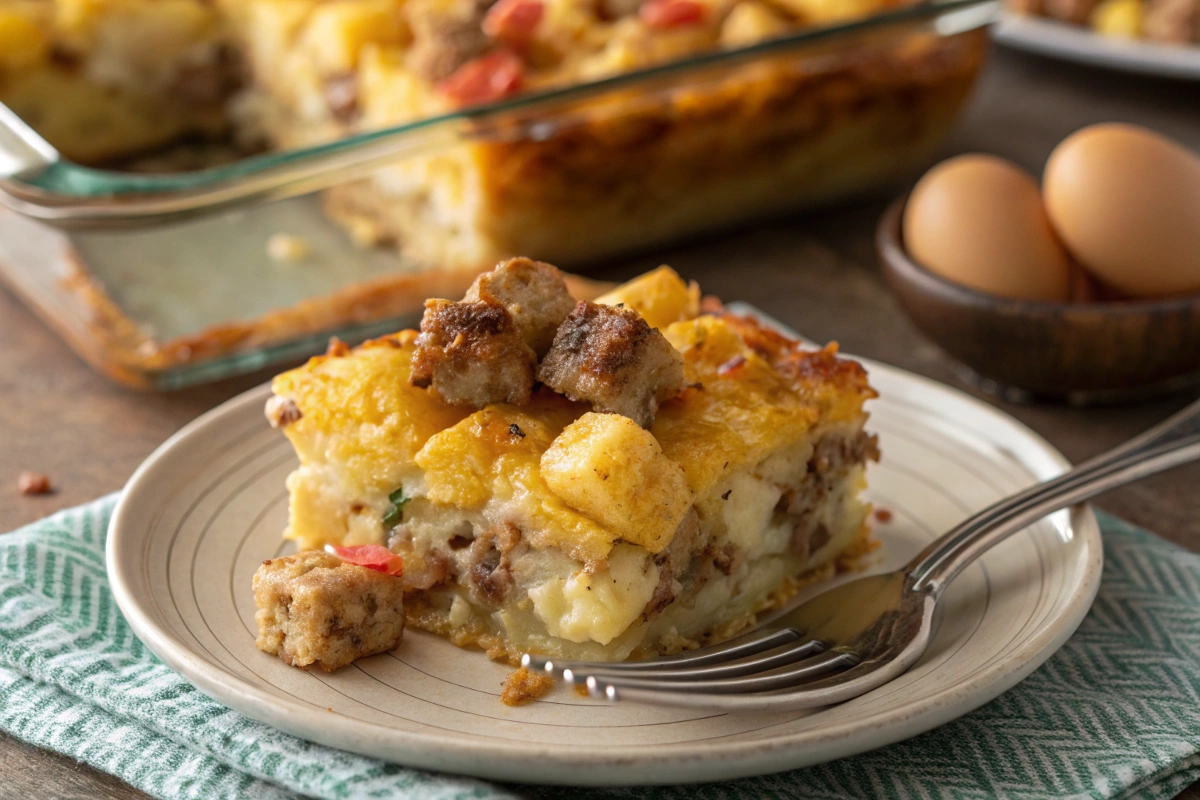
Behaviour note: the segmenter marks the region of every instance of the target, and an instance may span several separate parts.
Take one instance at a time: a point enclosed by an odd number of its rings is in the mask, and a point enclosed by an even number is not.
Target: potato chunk
[[[503,305],[510,314],[525,340],[540,359],[550,348],[558,328],[575,306],[576,301],[572,298],[560,271],[552,265],[523,258],[512,258],[477,278],[464,297],[465,301],[490,301]]]
[[[394,5],[386,0],[342,0],[342,2],[321,4],[313,8],[301,35],[300,47],[307,58],[324,76],[351,75],[358,66],[360,55],[370,45],[394,45],[403,42],[407,33]]]
[[[307,551],[289,556],[267,560],[260,566],[253,579],[258,629],[257,647],[290,665],[305,668],[314,665],[325,671],[333,671],[359,658],[391,650],[400,643],[404,629],[403,582],[401,578],[348,563],[322,551]]]
[[[699,314],[700,294],[699,286],[695,282],[685,283],[676,272],[667,266],[662,266],[612,290],[598,298],[595,302],[609,306],[622,306],[636,312],[652,327],[665,329],[670,324],[695,318]]]
[[[721,26],[719,36],[720,44],[727,47],[740,47],[752,45],[781,35],[790,28],[788,20],[769,5],[753,0],[744,0],[733,7]]]
[[[593,641],[608,644],[635,623],[652,597],[659,581],[659,568],[645,551],[629,544],[617,544],[606,561],[606,566],[595,571],[580,570],[566,578],[552,578],[529,590],[534,612],[545,625],[549,634],[575,642]]]
[[[650,426],[660,403],[682,392],[687,386],[682,356],[657,329],[650,327],[635,311],[581,301],[560,327],[553,344],[539,368],[538,377],[543,383],[573,400],[591,403],[593,410],[621,414],[646,427]]]
[[[454,302],[446,300],[427,300],[413,359],[410,383],[421,388],[431,386],[448,404],[480,407],[503,402],[519,405],[527,402],[533,387],[536,356],[527,344],[511,315],[504,306],[492,301]]]
[[[570,505],[609,528],[626,541],[643,546],[653,554],[666,548],[694,500],[681,468],[666,457],[654,436],[625,416],[589,412],[565,428],[541,458],[541,473],[551,491]]]

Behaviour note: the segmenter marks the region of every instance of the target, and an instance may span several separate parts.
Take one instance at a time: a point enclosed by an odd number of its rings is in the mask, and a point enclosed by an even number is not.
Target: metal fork
[[[637,662],[605,663],[561,662],[526,653],[522,665],[554,675],[573,685],[585,685],[591,696],[664,705],[737,710],[790,710],[817,707],[849,700],[878,687],[902,674],[921,657],[933,635],[944,590],[964,569],[991,548],[1050,513],[1081,502],[1103,492],[1200,457],[1200,404],[1199,400],[1147,432],[1051,480],[1036,485],[984,509],[928,545],[901,570],[856,579],[829,590],[790,609],[743,636],[726,643],[673,656]]]

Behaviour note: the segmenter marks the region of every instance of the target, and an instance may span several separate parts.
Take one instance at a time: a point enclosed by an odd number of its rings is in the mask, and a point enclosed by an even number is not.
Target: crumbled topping
[[[505,682],[500,701],[509,706],[519,706],[527,704],[543,697],[553,688],[554,681],[550,676],[540,673],[534,673],[525,668],[521,668],[511,673]]]
[[[49,494],[52,490],[51,482],[48,476],[44,474],[28,471],[22,471],[18,478],[17,484],[19,492],[25,495],[40,495]]]
[[[291,424],[302,418],[302,413],[294,401],[290,399],[273,394],[268,400],[265,407],[265,414],[272,427],[279,429]]]

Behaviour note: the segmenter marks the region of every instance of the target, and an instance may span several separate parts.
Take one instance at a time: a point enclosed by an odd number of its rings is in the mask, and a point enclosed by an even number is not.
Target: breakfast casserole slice
[[[835,345],[812,351],[748,318],[718,310],[700,314],[699,292],[664,266],[590,303],[564,304],[565,289],[550,266],[517,258],[484,277],[463,302],[429,301],[421,332],[403,331],[351,349],[340,347],[276,378],[266,414],[294,444],[301,464],[289,477],[290,523],[287,533],[302,549],[383,543],[402,558],[406,623],[511,661],[528,651],[573,659],[614,660],[669,654],[728,637],[753,624],[755,613],[782,604],[802,583],[832,575],[841,556],[862,550],[866,533],[865,462],[878,456],[874,437],[864,431],[864,402],[875,396],[859,363],[837,357]],[[492,374],[530,390],[490,392]],[[558,331],[547,347],[547,325]]]

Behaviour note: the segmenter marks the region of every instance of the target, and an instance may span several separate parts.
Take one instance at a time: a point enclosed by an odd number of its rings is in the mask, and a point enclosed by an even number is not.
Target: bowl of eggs
[[[1081,129],[1061,142],[1046,161],[1041,183],[1016,165],[990,155],[960,155],[934,167],[883,215],[876,240],[888,285],[916,326],[957,361],[985,388],[1019,401],[1054,400],[1075,403],[1114,402],[1138,398],[1200,382],[1200,156],[1157,133],[1131,125],[1103,124]]]

